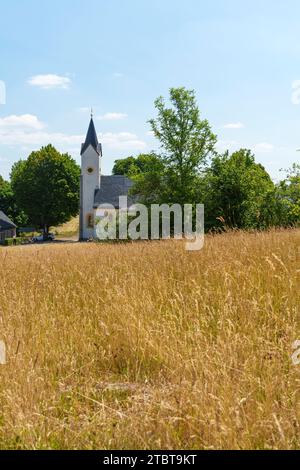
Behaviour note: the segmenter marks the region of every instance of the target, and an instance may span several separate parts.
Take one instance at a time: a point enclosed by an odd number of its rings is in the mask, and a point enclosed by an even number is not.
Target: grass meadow
[[[186,252],[182,241],[140,242],[125,244],[76,243],[0,248],[1,281],[0,286],[0,339],[6,342],[8,364],[0,366],[0,449],[300,449],[300,366],[293,365],[291,359],[293,341],[300,339],[300,231],[295,229],[260,233],[235,232],[206,237],[204,250],[197,252]]]

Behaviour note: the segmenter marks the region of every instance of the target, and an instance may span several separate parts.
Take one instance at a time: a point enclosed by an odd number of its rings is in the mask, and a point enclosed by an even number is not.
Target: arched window
[[[94,226],[94,218],[93,214],[89,213],[90,214],[87,214],[86,218],[87,228],[93,228]]]

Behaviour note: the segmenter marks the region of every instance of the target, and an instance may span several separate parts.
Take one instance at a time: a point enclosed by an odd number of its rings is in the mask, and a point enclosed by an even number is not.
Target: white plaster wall
[[[93,210],[95,190],[99,189],[100,181],[100,157],[96,151],[94,150],[92,146],[89,146],[81,157],[81,173],[82,177],[81,188],[82,193],[81,202],[82,206],[81,208],[82,226],[83,230],[82,233],[82,237],[85,239],[94,238],[94,227],[88,228],[87,225],[87,218],[88,214],[94,215],[94,208]],[[93,168],[93,173],[88,173],[88,168]]]

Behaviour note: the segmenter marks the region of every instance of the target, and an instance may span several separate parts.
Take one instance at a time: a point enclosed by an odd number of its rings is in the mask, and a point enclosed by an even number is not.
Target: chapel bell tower
[[[81,148],[81,167],[80,190],[80,225],[79,236],[80,240],[87,240],[94,237],[94,205],[95,191],[100,188],[101,172],[102,147],[98,140],[93,120],[93,114],[91,114],[91,118],[85,141]]]

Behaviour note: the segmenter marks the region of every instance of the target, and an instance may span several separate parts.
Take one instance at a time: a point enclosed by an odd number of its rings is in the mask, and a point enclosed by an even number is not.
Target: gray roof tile
[[[97,207],[100,205],[107,204],[113,205],[117,210],[119,207],[119,196],[128,196],[128,207],[134,203],[134,198],[128,195],[128,193],[133,184],[132,180],[125,176],[111,175],[113,176],[101,176],[101,180],[100,189],[95,192],[94,206]]]

